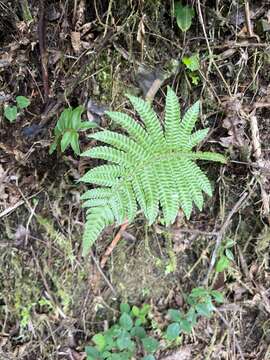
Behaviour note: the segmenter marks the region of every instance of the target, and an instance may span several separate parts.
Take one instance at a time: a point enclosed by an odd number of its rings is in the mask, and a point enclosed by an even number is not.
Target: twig
[[[264,162],[262,156],[262,152],[258,125],[257,118],[255,114],[256,110],[256,107],[252,113],[251,113],[249,118],[250,120],[250,124],[252,141],[254,153],[254,156],[259,167],[259,168],[264,165]],[[270,208],[270,199],[264,187],[265,181],[266,183],[266,178],[264,174],[260,170],[260,180],[261,194],[263,207],[263,211],[264,215],[269,216]]]
[[[225,220],[218,233],[216,238],[216,242],[214,250],[211,259],[207,274],[203,282],[206,285],[208,282],[209,277],[213,269],[216,262],[217,256],[222,242],[223,236],[226,231],[228,226],[229,226],[231,219],[236,212],[237,212],[248,195],[248,193],[244,192],[232,209]]]
[[[45,103],[47,102],[49,95],[49,88],[48,71],[47,67],[48,61],[48,59],[46,47],[46,37],[45,35],[46,31],[45,10],[45,2],[44,0],[40,0],[39,3],[39,11],[38,32],[39,46],[41,59],[42,77],[43,81],[44,99]]]
[[[0,219],[5,216],[17,209],[18,207],[22,205],[27,201],[24,200],[26,199],[18,201],[15,205],[14,203],[14,205],[7,208],[3,211],[0,214]],[[43,191],[43,189],[41,189],[41,190],[29,197],[28,199],[30,199],[37,196],[39,193]]]
[[[117,294],[115,290],[109,280],[104,273],[100,265],[99,264],[99,263],[95,257],[92,251],[90,251],[90,254],[99,272],[115,296],[117,296]],[[98,277],[95,282],[97,282],[99,279],[99,277]]]
[[[105,264],[106,264],[109,257],[115,247],[120,240],[122,235],[123,231],[125,231],[129,224],[128,225],[128,220],[121,225],[121,226],[118,232],[109,246],[105,252],[100,262],[100,267],[103,268],[104,268]]]
[[[259,43],[260,39],[259,36],[254,33],[253,28],[251,21],[250,10],[249,4],[249,0],[245,0],[245,17],[247,32],[249,37],[251,37],[256,38]]]
[[[245,17],[247,30],[249,37],[253,37],[254,35],[252,26],[250,17],[250,13],[249,2],[248,0],[245,0]]]

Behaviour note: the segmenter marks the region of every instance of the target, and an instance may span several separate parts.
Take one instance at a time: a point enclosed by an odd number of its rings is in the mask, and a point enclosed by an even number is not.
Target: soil
[[[182,336],[180,343],[161,347],[156,359],[216,360],[239,359],[270,360],[270,223],[269,204],[270,182],[270,89],[269,85],[270,63],[270,1],[189,0],[182,3],[193,7],[195,12],[191,27],[184,33],[178,28],[173,10],[173,1],[149,0],[40,1],[34,0],[0,0],[0,294],[0,360],[86,359],[84,349],[91,341],[91,337],[118,317],[119,302],[126,301],[135,305],[151,304],[153,322],[163,331],[167,323],[166,313],[169,308],[187,309],[186,295],[194,288],[202,285],[206,279],[218,235],[222,231],[222,245],[233,239],[233,258],[228,268],[219,273],[212,271],[208,279],[208,286],[224,293],[225,301],[210,319],[201,318],[191,334]],[[214,193],[212,198],[206,197],[202,213],[194,209],[190,220],[186,220],[181,211],[175,223],[169,229],[164,226],[161,218],[149,228],[142,214],[125,230],[103,269],[97,266],[119,229],[115,227],[108,227],[95,244],[89,257],[84,259],[81,255],[82,237],[85,213],[81,206],[80,196],[86,187],[77,181],[96,162],[75,155],[71,149],[49,155],[49,148],[54,139],[54,128],[61,113],[67,107],[85,106],[84,121],[94,119],[102,128],[114,128],[104,113],[105,109],[122,110],[130,108],[124,94],[129,93],[149,98],[162,119],[167,84],[172,86],[177,94],[183,111],[200,98],[202,111],[198,128],[210,127],[210,133],[201,148],[225,154],[229,160],[226,165],[200,164],[213,183]],[[20,111],[15,121],[11,122],[4,116],[4,108],[15,105],[18,95],[27,97],[31,102],[29,107]],[[188,69],[181,60],[194,54],[199,55],[199,68],[194,71]],[[94,144],[83,131],[80,135],[80,146],[83,151]],[[149,329],[153,336],[162,342],[159,330]]]

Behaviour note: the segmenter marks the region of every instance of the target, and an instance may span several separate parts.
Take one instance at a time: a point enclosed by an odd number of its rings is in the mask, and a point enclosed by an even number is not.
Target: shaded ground
[[[49,1],[44,10],[47,26],[40,24],[43,1],[28,1],[33,20],[27,23],[21,7],[22,1],[0,1],[0,106],[13,104],[16,95],[28,96],[32,105],[11,124],[0,114],[0,359],[83,359],[85,346],[97,329],[102,329],[105,321],[116,317],[119,302],[123,299],[138,304],[145,302],[152,304],[154,321],[164,328],[164,315],[169,307],[186,308],[183,294],[200,285],[207,273],[217,233],[231,213],[223,240],[232,239],[236,242],[233,251],[235,260],[227,271],[210,279],[210,285],[225,293],[226,301],[211,320],[201,319],[191,336],[183,336],[181,349],[188,349],[185,359],[270,359],[270,294],[269,251],[270,235],[269,224],[270,124],[269,85],[270,63],[270,4],[266,1],[253,1],[248,12],[246,1],[188,1],[197,9],[192,27],[185,35],[178,29],[171,12],[172,3],[157,1]],[[159,223],[148,229],[142,217],[128,227],[104,269],[105,281],[95,264],[103,255],[118,229],[108,228],[97,242],[92,257],[86,260],[81,258],[81,241],[84,218],[79,199],[84,187],[75,182],[94,162],[77,157],[71,152],[48,155],[53,128],[61,111],[68,106],[87,105],[91,99],[103,108],[124,109],[127,105],[124,95],[128,91],[145,97],[156,79],[164,80],[153,102],[154,107],[162,115],[166,85],[170,84],[176,90],[183,109],[200,97],[204,106],[200,126],[212,128],[207,142],[202,148],[226,153],[231,161],[225,166],[202,164],[216,189],[213,198],[207,199],[202,213],[194,211],[189,222],[180,214],[172,229],[166,229]],[[200,58],[199,83],[194,85],[181,59],[198,52]],[[39,47],[43,34],[47,40],[42,55],[48,74],[49,94],[46,95],[46,77],[42,76],[42,61]],[[79,141],[83,149],[92,145],[84,134]],[[244,193],[248,194],[238,208],[232,212],[234,206]],[[106,118],[97,119],[104,127],[110,126]],[[162,360],[170,348],[159,355]]]

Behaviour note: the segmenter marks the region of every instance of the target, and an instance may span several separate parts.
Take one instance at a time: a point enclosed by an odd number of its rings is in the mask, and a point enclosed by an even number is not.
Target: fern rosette
[[[88,171],[80,180],[99,187],[88,190],[81,197],[87,210],[83,244],[83,254],[87,255],[92,245],[105,227],[113,223],[120,224],[126,221],[133,222],[139,207],[142,211],[151,225],[156,219],[160,209],[163,213],[166,225],[173,224],[180,207],[189,220],[191,214],[193,202],[201,211],[204,203],[203,192],[211,196],[212,192],[211,185],[206,175],[194,161],[199,160],[215,161],[225,163],[227,159],[222,155],[217,153],[192,151],[192,149],[206,137],[209,129],[198,130],[192,133],[200,111],[200,103],[196,102],[185,114],[181,121],[179,103],[177,97],[172,89],[168,88],[166,100],[164,128],[161,124],[156,114],[148,102],[134,96],[128,95],[130,101],[144,123],[141,125],[128,115],[120,112],[107,112],[106,114],[126,131],[128,135],[121,134],[107,130],[101,131],[91,135],[90,137],[110,146],[98,146],[86,151],[81,155],[108,161],[107,164],[98,166]]]

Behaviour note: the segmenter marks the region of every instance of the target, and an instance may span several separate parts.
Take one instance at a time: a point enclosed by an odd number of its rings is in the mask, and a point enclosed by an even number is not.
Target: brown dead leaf
[[[137,36],[137,40],[143,47],[144,43],[145,29],[144,21],[145,19],[145,15],[143,15],[141,19],[138,27]]]
[[[71,43],[73,48],[76,53],[80,52],[81,46],[80,32],[74,31],[75,32],[71,32]]]

